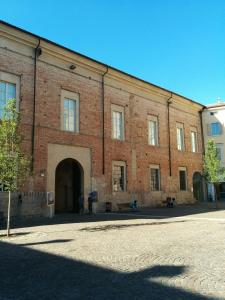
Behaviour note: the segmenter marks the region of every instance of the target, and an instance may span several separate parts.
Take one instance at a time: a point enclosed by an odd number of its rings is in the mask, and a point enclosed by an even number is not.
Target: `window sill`
[[[62,132],[75,135],[79,135],[80,133],[81,132],[74,131],[70,131],[63,129],[61,129]]]

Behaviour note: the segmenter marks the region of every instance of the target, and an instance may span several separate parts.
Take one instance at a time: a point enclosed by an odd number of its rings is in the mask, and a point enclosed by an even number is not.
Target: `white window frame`
[[[65,90],[61,90],[61,130],[68,132],[77,133],[79,133],[79,113],[79,93],[69,91]],[[64,100],[67,99],[74,101],[76,106],[75,119],[75,129],[73,130],[68,130],[64,128]]]
[[[124,107],[119,105],[111,104],[111,138],[115,140],[119,140],[124,141],[125,139],[125,120]],[[122,137],[120,138],[115,137],[114,126],[114,120],[113,116],[114,112],[121,113],[122,117],[122,125],[121,123],[122,127],[121,129],[122,131]]]
[[[182,192],[188,191],[188,184],[187,171],[187,167],[179,167],[178,169],[178,173],[179,177],[178,175],[179,181],[179,190]],[[180,185],[180,171],[185,171],[185,178],[186,180],[185,179],[186,189],[185,190],[181,190]]]
[[[184,124],[182,123],[177,122],[176,125],[176,133],[177,145],[177,149],[180,151],[185,151],[185,135],[184,128]],[[178,135],[178,130],[180,131],[181,129],[182,135],[181,139],[181,143],[179,146]],[[180,145],[180,149],[179,147]]]
[[[152,146],[159,146],[159,125],[158,118],[157,116],[149,115],[148,118],[148,144]],[[150,127],[151,122],[154,122],[156,124],[156,128],[155,132],[156,136],[154,137],[151,136],[151,132]],[[155,143],[151,141],[155,140]]]
[[[149,167],[150,179],[150,191],[154,192],[158,192],[161,191],[161,174],[160,165],[151,164]],[[152,189],[151,184],[151,169],[158,169],[158,178],[159,182],[158,183],[159,189],[155,190],[156,189]]]
[[[192,127],[191,130],[191,147],[192,153],[198,153],[199,149],[198,142],[198,133],[196,128]],[[195,150],[194,148],[192,134],[195,134],[196,137],[195,142]]]
[[[2,71],[0,71],[0,81],[7,83],[14,84],[16,85],[16,107],[17,111],[19,111],[20,89],[20,76],[13,74]]]
[[[126,192],[126,163],[123,161],[112,161],[112,192],[115,193],[121,193]],[[124,167],[124,176],[123,180],[124,184],[124,189],[122,191],[118,191],[114,190],[113,183],[114,176],[113,178],[113,176],[114,166],[118,166],[122,167],[120,166]]]

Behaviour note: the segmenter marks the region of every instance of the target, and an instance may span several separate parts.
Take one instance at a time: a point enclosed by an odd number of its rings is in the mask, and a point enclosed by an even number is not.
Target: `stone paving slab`
[[[183,213],[176,211],[161,210],[141,211],[134,215],[130,213],[114,214],[103,214],[95,216],[56,216],[48,225],[34,224],[30,221],[22,227],[13,229],[13,236],[9,239],[0,236],[0,300],[23,299],[29,300],[44,299],[165,299],[173,300],[194,299],[225,299],[225,210],[202,211],[187,214],[187,208]]]

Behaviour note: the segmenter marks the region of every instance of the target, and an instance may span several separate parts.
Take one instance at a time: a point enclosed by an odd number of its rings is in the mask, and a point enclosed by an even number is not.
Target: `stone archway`
[[[70,158],[68,158],[61,161],[56,168],[55,177],[55,213],[67,212],[71,212],[78,213],[79,211],[79,196],[81,192],[83,195],[83,169],[81,165],[75,160]]]
[[[85,207],[88,196],[88,193],[92,190],[91,185],[91,152],[90,148],[81,147],[55,144],[48,144],[48,160],[47,165],[48,163],[47,172],[47,191],[54,193],[56,189],[55,185],[56,181],[55,177],[56,173],[56,169],[59,164],[64,160],[69,158],[73,160],[79,164],[83,171],[83,189],[85,200]],[[55,205],[52,209],[53,211],[48,210],[47,214],[54,215],[55,209]]]
[[[195,172],[193,175],[193,192],[194,198],[198,201],[204,201],[204,197],[203,184],[203,179],[202,175],[198,172]]]

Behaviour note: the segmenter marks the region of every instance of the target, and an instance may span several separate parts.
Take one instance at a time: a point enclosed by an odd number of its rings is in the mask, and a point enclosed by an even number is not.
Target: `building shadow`
[[[186,270],[186,266],[157,265],[137,272],[125,273],[84,262],[67,258],[9,243],[0,241],[0,272],[1,276],[0,283],[0,299],[9,300],[47,300],[51,299],[58,300],[86,299],[111,300],[146,299],[163,300],[167,299],[174,300],[212,300],[217,298],[205,296],[185,290],[181,288],[171,286],[156,282],[155,279],[160,277],[167,278],[185,275]]]
[[[162,220],[178,217],[192,216],[198,214],[202,214],[206,213],[211,212],[221,211],[221,209],[213,209],[204,207],[197,205],[185,205],[172,208],[147,208],[139,209],[139,211],[127,211],[108,213],[100,213],[92,215],[86,214],[82,215],[71,213],[56,214],[53,218],[37,216],[33,216],[20,219],[18,218],[12,218],[11,227],[14,228],[30,227],[44,225],[66,224],[73,223],[92,223],[96,222],[109,221],[115,221],[130,220],[141,219],[150,220],[155,219]],[[0,220],[0,229],[6,229],[6,223],[4,220],[3,224]]]
[[[188,220],[180,220],[182,221],[166,222],[155,222],[145,223],[121,224],[111,224],[98,226],[92,227],[85,227],[79,230],[81,231],[94,232],[101,231],[118,230],[125,229],[129,227],[147,226],[162,225],[166,225],[176,223],[181,223],[188,222]]]
[[[54,240],[50,240],[46,241],[38,242],[29,243],[17,244],[19,246],[30,246],[39,245],[52,244],[56,244],[70,242],[74,240],[72,239],[58,239]]]

